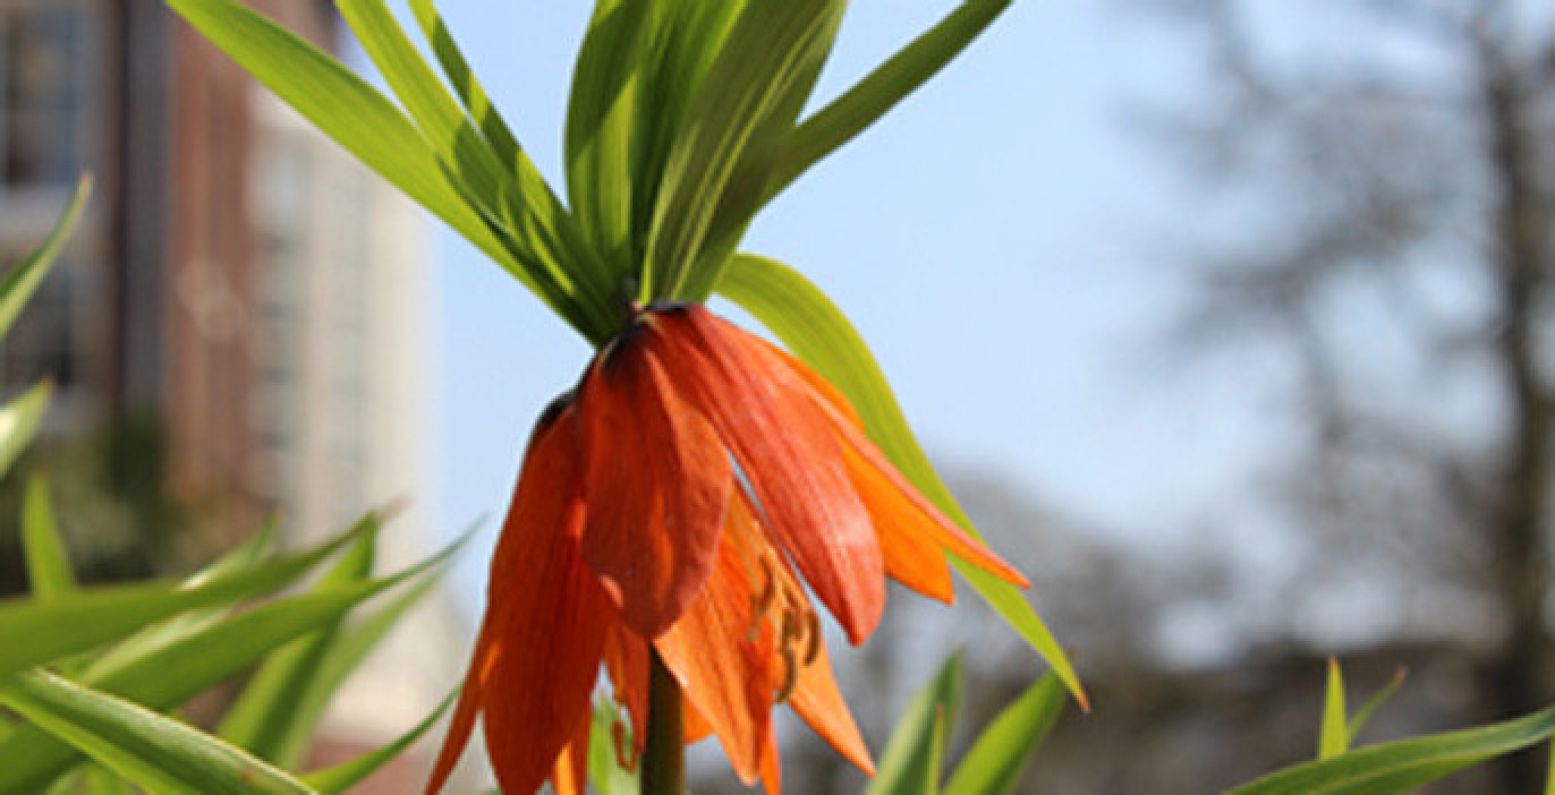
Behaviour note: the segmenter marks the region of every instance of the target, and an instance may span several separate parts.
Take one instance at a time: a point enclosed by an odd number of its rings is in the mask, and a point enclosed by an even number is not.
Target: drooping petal
[[[766,795],[781,795],[781,765],[775,733],[771,733],[767,738],[761,751],[760,778]]]
[[[820,646],[815,660],[800,670],[797,684],[789,702],[793,709],[810,728],[848,761],[872,777],[876,771],[869,750],[838,688],[823,640],[818,640]]]
[[[948,550],[984,570],[1024,589],[1029,583],[1023,575],[948,518],[895,468],[864,432],[858,416],[841,392],[799,360],[762,340],[751,337],[752,346],[775,365],[787,368],[811,388],[811,399],[830,414],[834,429],[843,447],[848,473],[869,511],[880,540],[888,575],[923,594],[950,603],[953,599],[953,588],[941,550]]]
[[[488,611],[488,653],[482,662],[482,701],[486,742],[494,771],[505,792],[533,792],[551,773],[556,758],[587,714],[606,632],[615,619],[610,600],[580,556],[579,541],[585,510],[579,492],[580,459],[576,427],[571,408],[564,408],[553,421],[537,430],[493,559]]]
[[[688,699],[683,699],[682,709],[683,729],[683,742],[688,746],[704,739],[712,734],[712,727],[692,702]]]
[[[853,643],[860,643],[877,626],[884,603],[884,566],[878,540],[846,470],[830,416],[811,398],[811,390],[788,367],[773,367],[770,358],[753,354],[749,335],[715,317],[697,305],[656,310],[645,315],[650,347],[663,351],[663,360],[689,401],[711,418],[753,488],[767,527],[793,559],[815,594],[833,612]]]
[[[751,638],[751,629],[756,626],[753,605],[755,601],[748,564],[727,534],[719,541],[717,563],[703,593],[678,622],[653,643],[665,665],[681,685],[688,700],[720,740],[737,774],[748,786],[758,777],[763,743],[771,732],[770,650],[761,644],[762,638]],[[731,501],[731,521],[750,521],[743,499]]]
[[[597,359],[584,379],[579,406],[586,462],[584,488],[589,514],[583,538],[583,555],[613,597],[631,629],[646,638],[655,638],[680,617],[703,587],[713,566],[717,535],[734,481],[728,455],[710,421],[680,398],[660,363],[639,343],[638,334],[629,331]]]
[[[489,614],[476,644],[471,663],[462,686],[455,712],[424,792],[428,795],[439,792],[456,765],[472,734],[476,718],[481,706],[492,657],[486,626],[489,622]]]

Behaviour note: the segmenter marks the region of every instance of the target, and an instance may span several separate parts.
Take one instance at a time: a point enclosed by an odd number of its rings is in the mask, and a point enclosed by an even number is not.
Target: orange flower
[[[467,741],[480,711],[492,765],[505,792],[531,793],[549,777],[560,792],[581,792],[591,716],[589,700],[602,664],[634,727],[632,757],[642,752],[652,651],[683,688],[686,741],[716,734],[741,780],[779,791],[779,774],[770,708],[785,701],[846,759],[872,774],[871,758],[833,679],[818,620],[801,578],[857,645],[873,631],[883,610],[886,575],[923,594],[949,603],[953,597],[945,550],[1024,588],[1025,578],[957,527],[913,488],[869,441],[841,393],[798,361],[693,304],[650,308],[598,353],[576,391],[557,400],[538,421],[492,565],[486,614],[456,713],[427,791],[438,791]]]

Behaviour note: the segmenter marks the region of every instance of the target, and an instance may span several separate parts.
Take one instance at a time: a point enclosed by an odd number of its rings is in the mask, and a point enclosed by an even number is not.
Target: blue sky
[[[743,246],[799,266],[834,297],[870,341],[930,454],[950,466],[1000,471],[1020,489],[1137,544],[1171,544],[1248,465],[1254,416],[1236,382],[1203,373],[1180,378],[1152,340],[1173,314],[1176,266],[1160,245],[1187,210],[1166,150],[1126,124],[1141,103],[1169,101],[1191,72],[1180,41],[1106,3],[1017,2],[960,60],[875,127],[804,177],[759,219]],[[575,381],[590,351],[514,281],[442,229],[436,234],[439,353],[437,517],[450,534],[482,514],[493,517],[477,546],[488,548],[511,489],[528,427],[545,402]],[[586,20],[588,3],[531,3],[504,10],[476,0],[444,0],[439,6],[483,79],[539,164],[554,179],[560,172],[560,133],[573,54]],[[819,95],[832,96],[953,6],[945,0],[853,3]],[[485,554],[469,554],[466,595],[476,600]]]

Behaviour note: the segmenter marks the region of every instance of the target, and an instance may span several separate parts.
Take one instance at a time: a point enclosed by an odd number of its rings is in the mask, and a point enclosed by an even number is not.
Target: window
[[[10,189],[70,185],[81,168],[88,57],[85,6],[70,0],[49,0],[45,2],[0,6],[0,152],[0,182]]]

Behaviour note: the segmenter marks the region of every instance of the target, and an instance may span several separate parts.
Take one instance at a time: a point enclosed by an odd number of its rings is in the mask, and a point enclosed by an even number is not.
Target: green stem
[[[682,717],[682,694],[679,684],[665,666],[656,651],[652,655],[650,682],[648,723],[641,780],[641,795],[684,795],[684,751]]]

